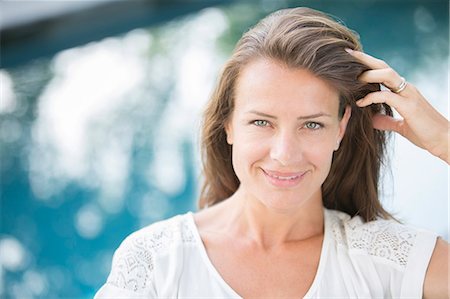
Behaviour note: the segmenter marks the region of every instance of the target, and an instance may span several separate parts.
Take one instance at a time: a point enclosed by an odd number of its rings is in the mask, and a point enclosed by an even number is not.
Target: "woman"
[[[448,244],[432,233],[411,228],[398,223],[381,205],[378,198],[379,175],[385,149],[385,131],[395,131],[449,164],[449,122],[426,102],[417,89],[402,78],[384,62],[361,52],[359,41],[353,32],[324,14],[307,8],[296,8],[276,12],[265,18],[241,38],[231,58],[227,63],[205,112],[202,144],[203,148],[205,181],[200,200],[201,211],[178,216],[149,226],[129,236],[115,253],[111,273],[106,284],[97,293],[96,298],[241,298],[322,298],[326,297],[401,298],[448,298]],[[392,106],[403,116],[403,120],[392,119]],[[380,92],[380,83],[390,89]]]

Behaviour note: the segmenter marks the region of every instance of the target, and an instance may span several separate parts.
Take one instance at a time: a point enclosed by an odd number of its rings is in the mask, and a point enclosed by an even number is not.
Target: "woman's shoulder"
[[[191,212],[183,215],[178,215],[168,219],[156,222],[132,233],[124,239],[114,254],[110,274],[107,281],[107,285],[114,287],[114,293],[117,290],[126,290],[139,293],[147,291],[152,289],[153,278],[155,265],[158,261],[158,256],[165,255],[175,250],[182,250],[182,245],[195,242],[195,236],[190,222],[192,218]]]
[[[331,210],[327,210],[330,230],[338,246],[344,247],[348,252],[367,255],[383,262],[386,262],[402,268],[406,267],[410,258],[417,258],[417,252],[431,252],[434,247],[436,240],[436,234],[425,230],[406,225],[390,219],[379,219],[372,221],[364,222],[362,218],[358,216],[351,217],[343,212]]]
[[[192,219],[192,215],[190,211],[189,213],[174,216],[170,218],[156,222],[140,229],[132,233],[127,237],[124,240],[118,249],[133,250],[143,250],[148,252],[157,253],[173,245],[181,243],[187,243],[195,241],[191,223]]]

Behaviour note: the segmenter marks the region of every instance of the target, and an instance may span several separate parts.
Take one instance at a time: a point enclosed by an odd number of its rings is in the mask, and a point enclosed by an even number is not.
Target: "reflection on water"
[[[50,60],[34,61],[15,69],[0,70],[1,90],[0,112],[1,176],[2,208],[0,244],[0,293],[4,297],[24,298],[45,297],[75,298],[88,297],[103,283],[109,270],[113,251],[125,236],[140,227],[175,214],[195,210],[200,164],[198,137],[201,111],[216,80],[218,71],[241,33],[258,18],[282,4],[263,0],[260,5],[235,5],[223,8],[210,8],[155,28],[135,30],[126,34],[61,52]],[[353,11],[367,9],[375,4],[368,1],[365,6],[348,4],[334,8],[325,2],[310,5],[337,14],[351,27],[360,32],[367,51],[387,60],[419,87],[435,106],[445,113],[447,96],[448,10],[442,10],[442,2],[405,4],[403,21],[388,18],[376,28]],[[427,226],[448,238],[446,224],[446,168],[420,151],[416,152],[403,139],[395,139],[396,152],[392,159],[395,189],[387,175],[385,189],[385,200],[391,210],[404,212],[405,219],[421,226]],[[430,189],[436,202],[429,214],[433,219],[424,219],[420,197],[430,198]],[[413,160],[416,166],[436,174],[431,176],[408,174],[406,181],[401,180]],[[392,9],[376,6],[380,15],[393,16],[397,14],[394,4]],[[422,189],[412,189],[410,180],[418,180]],[[391,36],[392,30],[389,26],[394,26],[401,36]],[[403,36],[411,39],[403,45]]]

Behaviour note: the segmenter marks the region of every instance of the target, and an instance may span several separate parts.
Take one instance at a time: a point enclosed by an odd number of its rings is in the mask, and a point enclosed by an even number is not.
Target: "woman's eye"
[[[320,123],[314,122],[309,122],[305,124],[306,129],[317,130],[323,127]]]
[[[255,125],[259,127],[265,127],[269,126],[269,122],[265,120],[254,120],[256,121],[251,122]]]

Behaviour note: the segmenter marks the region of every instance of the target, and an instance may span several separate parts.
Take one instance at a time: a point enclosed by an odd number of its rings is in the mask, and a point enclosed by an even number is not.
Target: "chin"
[[[303,206],[310,200],[312,200],[312,198],[300,200],[298,199],[303,197],[298,195],[294,196],[287,196],[278,196],[274,196],[267,200],[261,200],[261,203],[268,209],[277,213],[284,214],[291,214],[299,209]]]

